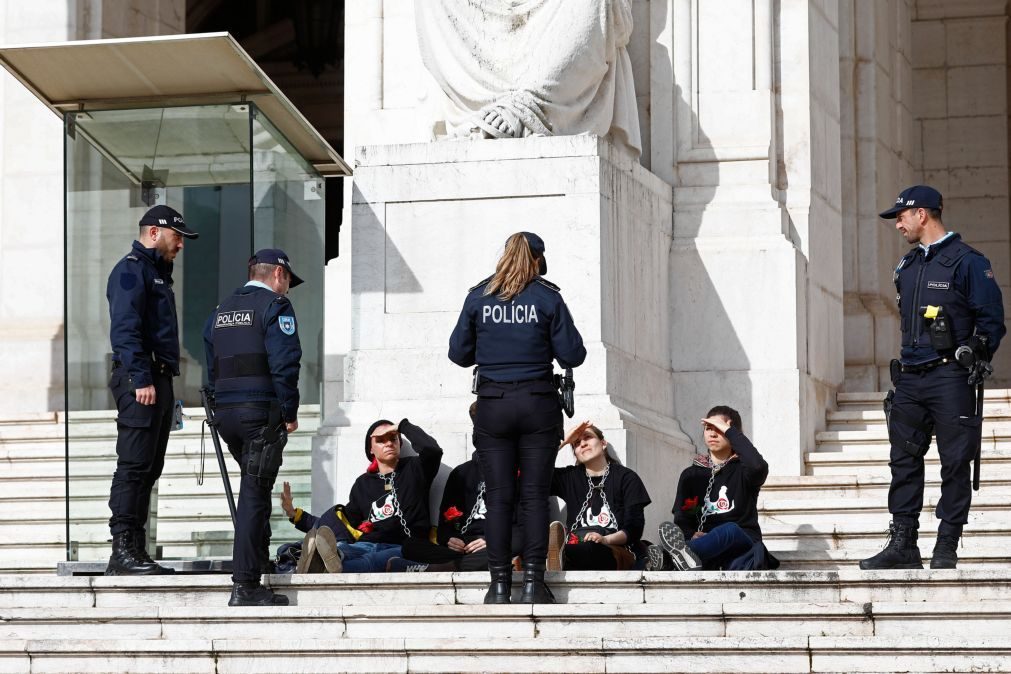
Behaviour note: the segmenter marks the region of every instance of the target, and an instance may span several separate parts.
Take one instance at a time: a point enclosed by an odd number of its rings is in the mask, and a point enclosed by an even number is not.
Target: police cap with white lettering
[[[142,217],[139,222],[139,226],[156,226],[169,228],[188,238],[194,239],[198,238],[199,233],[187,227],[181,214],[172,208],[165,205],[156,205],[147,211]]]
[[[303,283],[303,281],[293,270],[287,255],[282,249],[261,249],[254,254],[249,260],[248,265],[251,266],[255,264],[270,264],[284,267],[289,273],[291,277],[291,281],[289,287],[293,288]]]
[[[920,208],[942,210],[943,206],[942,195],[934,188],[924,185],[916,185],[905,189],[900,193],[892,207],[880,213],[879,217],[886,219],[895,219],[902,211],[912,208]]]
[[[539,258],[539,266],[538,273],[542,276],[547,273],[547,265],[545,257],[545,245],[543,240],[536,234],[529,232],[521,232],[526,240],[535,258]]]

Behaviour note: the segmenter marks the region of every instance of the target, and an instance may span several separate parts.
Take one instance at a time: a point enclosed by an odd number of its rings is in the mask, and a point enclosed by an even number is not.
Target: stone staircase
[[[58,562],[67,560],[67,508],[65,418],[61,412],[0,424],[0,544],[0,573],[23,572],[53,572]],[[171,434],[163,476],[157,486],[156,510],[153,515],[155,539],[161,557],[177,559],[231,556],[232,526],[210,434],[206,434],[203,485],[197,483],[201,468],[201,426],[203,409],[184,409],[184,428]],[[111,413],[73,413],[70,425],[70,542],[78,561],[108,560],[108,491],[115,464],[116,429]],[[319,406],[303,406],[299,430],[289,438],[279,479],[291,482],[295,502],[308,503],[310,490],[311,440],[319,425]],[[288,534],[294,532],[278,506],[271,515],[274,533]],[[232,485],[237,499],[239,488],[238,465],[225,453]]]
[[[214,575],[143,578],[0,576],[0,671],[263,672],[294,671],[453,672],[796,672],[1007,671],[1011,664],[1011,642],[1003,635],[1011,625],[1011,571],[977,569],[939,572],[901,571],[888,572],[830,571],[717,573],[569,572],[548,574],[560,604],[489,606],[480,604],[487,578],[481,573],[270,577],[269,582],[296,604],[285,608],[227,608],[228,578]]]
[[[815,451],[807,455],[808,476],[771,478],[762,494],[763,525],[769,546],[785,564],[776,572],[567,572],[548,574],[559,604],[486,606],[480,603],[488,578],[481,573],[270,576],[265,581],[291,599],[292,607],[228,609],[229,577],[212,574],[141,578],[61,577],[45,574],[0,575],[0,671],[260,672],[303,671],[422,672],[446,671],[575,672],[868,672],[1011,671],[1011,586],[1008,451],[1011,411],[1008,391],[992,391],[987,395],[983,479],[956,571],[861,572],[854,563],[882,547],[886,513],[888,444],[878,394],[842,394]],[[180,554],[199,555],[213,532],[226,529],[227,521],[212,453],[208,454],[206,483],[196,487],[200,424],[192,422],[173,441],[159,499],[158,545]],[[46,437],[41,419],[35,436],[24,425],[0,427],[0,455],[13,470],[1,472],[0,559],[25,546],[11,536],[28,534],[21,509],[37,507],[56,537],[62,517],[62,450],[22,440],[27,437]],[[71,493],[81,501],[72,534],[82,551],[104,556],[104,487],[112,470],[97,445],[109,442],[101,422],[80,421],[95,437],[94,456],[82,450]],[[308,490],[308,442],[283,466],[303,494]],[[929,511],[923,515],[921,550],[929,555],[935,523]],[[930,452],[927,499],[938,496],[937,456]],[[64,538],[46,550],[51,559],[61,558]],[[204,539],[186,538],[186,528],[197,527]],[[38,452],[14,451],[9,438]],[[41,561],[29,570],[52,570]]]
[[[882,548],[888,523],[887,498],[890,476],[888,465],[889,447],[884,414],[881,408],[882,393],[839,393],[838,410],[827,413],[827,430],[817,434],[817,449],[806,454],[807,475],[796,477],[770,476],[760,498],[761,523],[766,543],[787,569],[848,569]],[[974,495],[972,509],[959,552],[961,568],[1011,566],[1011,390],[999,389],[985,392],[981,487]],[[928,564],[937,524],[932,510],[940,495],[939,461],[933,444],[926,458],[925,508],[920,521],[920,550]]]

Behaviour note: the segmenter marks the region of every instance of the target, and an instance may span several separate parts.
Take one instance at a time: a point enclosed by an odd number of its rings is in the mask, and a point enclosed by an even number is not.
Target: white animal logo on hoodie
[[[707,514],[725,514],[731,512],[735,506],[735,502],[728,498],[727,489],[727,485],[721,485],[718,496],[715,502],[712,502],[707,493],[704,510]]]
[[[382,521],[390,518],[397,514],[393,501],[393,494],[387,494],[380,506],[380,501],[376,501],[372,503],[369,519],[374,522]]]

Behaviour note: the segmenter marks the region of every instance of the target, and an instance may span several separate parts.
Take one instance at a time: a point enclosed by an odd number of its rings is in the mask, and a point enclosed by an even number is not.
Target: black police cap
[[[291,266],[290,261],[286,253],[280,249],[261,249],[254,254],[249,260],[249,266],[262,263],[281,266],[288,270],[291,277],[290,288],[293,288],[305,282],[294,271]]]
[[[199,233],[187,227],[181,214],[167,205],[156,205],[147,211],[142,217],[139,222],[139,226],[154,226],[170,228],[185,237],[193,239],[198,238]]]
[[[540,260],[538,272],[541,276],[547,273],[547,265],[545,255],[545,245],[543,240],[537,234],[523,231],[522,234],[526,240],[534,256]]]
[[[900,193],[892,207],[880,213],[879,217],[886,219],[895,219],[901,212],[910,208],[920,208],[941,210],[943,206],[942,195],[934,188],[924,185],[916,185],[907,188]]]

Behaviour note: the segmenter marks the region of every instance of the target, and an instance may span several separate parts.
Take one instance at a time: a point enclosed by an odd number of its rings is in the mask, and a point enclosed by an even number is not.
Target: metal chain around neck
[[[466,521],[465,522],[460,531],[461,534],[465,534],[472,523],[479,513],[483,500],[486,489],[486,485],[484,481],[481,481],[478,487],[477,498]]]
[[[611,464],[609,461],[598,485],[593,484],[593,476],[586,474],[588,486],[588,490],[586,496],[582,505],[570,528],[570,531],[579,527],[575,526],[580,522],[590,503],[594,490],[599,491],[602,502],[602,508],[606,506],[616,529],[620,528],[615,516],[609,505],[604,488],[610,472]]]
[[[395,514],[399,519],[404,533],[407,537],[411,537],[411,532],[402,511],[397,493],[395,482],[396,471],[394,470],[386,476],[381,476],[384,481],[389,484],[392,497],[392,504],[395,510]]]
[[[715,478],[717,474],[729,461],[729,459],[722,463],[717,463],[710,456],[710,468],[711,472],[707,487],[705,491],[697,532],[703,532],[704,524],[709,514],[707,505],[711,503],[710,498],[711,491],[714,485]]]

